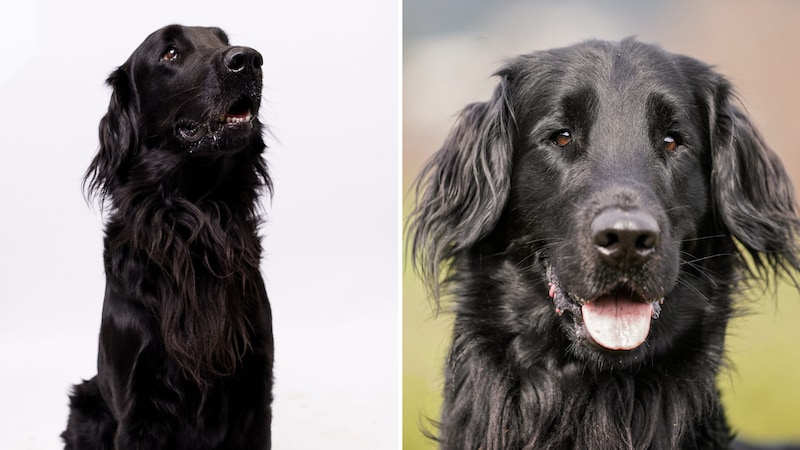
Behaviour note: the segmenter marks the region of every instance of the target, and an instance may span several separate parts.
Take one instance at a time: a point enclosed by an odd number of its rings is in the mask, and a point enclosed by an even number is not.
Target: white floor
[[[358,327],[345,323],[328,325],[311,323],[275,327],[278,341],[273,432],[273,447],[277,449],[314,450],[323,449],[397,449],[398,436],[397,366],[391,356],[397,345],[385,331],[395,327],[393,320],[377,319]],[[64,428],[67,415],[67,392],[70,384],[93,374],[92,364],[86,364],[88,351],[76,358],[77,349],[92,348],[97,344],[91,339],[38,335],[42,330],[31,324],[29,331],[11,340],[4,332],[0,348],[0,381],[0,450],[45,450],[62,448],[58,435]],[[322,336],[327,338],[315,339],[310,336]]]

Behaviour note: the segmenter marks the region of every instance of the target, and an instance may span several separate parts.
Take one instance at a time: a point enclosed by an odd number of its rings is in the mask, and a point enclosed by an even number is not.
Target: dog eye
[[[676,150],[676,149],[680,144],[679,140],[676,136],[672,135],[668,135],[664,137],[662,142],[665,150],[668,152],[672,152]]]
[[[166,61],[170,61],[174,60],[178,57],[179,53],[178,50],[173,47],[169,47],[163,54],[161,58],[162,60]]]
[[[571,133],[567,130],[560,130],[553,135],[552,139],[553,143],[559,147],[564,147],[572,142],[572,138]]]

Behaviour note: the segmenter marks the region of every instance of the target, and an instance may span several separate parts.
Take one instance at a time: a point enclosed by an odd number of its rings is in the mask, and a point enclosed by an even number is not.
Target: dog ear
[[[108,78],[107,83],[113,90],[106,115],[100,120],[99,133],[100,146],[84,177],[84,186],[89,197],[99,196],[101,202],[114,193],[124,179],[129,168],[129,158],[139,145],[139,126],[138,121],[139,111],[136,91],[127,71],[127,65],[116,69]]]
[[[715,209],[729,231],[743,246],[751,256],[757,268],[761,270],[767,267],[776,273],[781,271],[793,279],[794,270],[800,269],[800,247],[797,241],[800,224],[797,213],[793,186],[780,160],[767,145],[748,117],[732,102],[733,96],[727,81],[719,82],[716,97],[716,120],[712,120],[712,188],[714,193]]]
[[[411,256],[414,266],[435,298],[439,298],[439,265],[472,246],[489,233],[496,224],[506,204],[510,186],[514,120],[508,97],[508,83],[504,76],[490,101],[468,105],[462,112],[442,147],[423,168],[415,183],[416,205],[409,217],[407,240],[411,245]]]

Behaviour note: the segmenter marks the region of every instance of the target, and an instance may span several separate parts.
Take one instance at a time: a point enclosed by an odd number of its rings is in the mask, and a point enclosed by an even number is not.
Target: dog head
[[[100,191],[103,196],[111,194],[128,181],[132,172],[143,172],[144,152],[150,153],[146,159],[148,165],[159,164],[164,172],[186,163],[203,164],[227,155],[244,152],[259,153],[263,152],[262,126],[258,119],[262,87],[262,55],[253,48],[229,45],[227,35],[219,28],[189,27],[170,25],[156,31],[147,37],[126,62],[110,75],[107,82],[113,89],[108,111],[100,125],[100,149],[87,173],[89,191]]]
[[[516,296],[524,298],[512,306],[520,323],[509,327],[508,333],[527,333],[525,315],[531,324],[546,307],[558,323],[572,354],[605,367],[630,365],[666,351],[706,320],[728,321],[731,305],[715,297],[714,289],[728,289],[737,279],[716,274],[714,269],[743,263],[735,240],[760,268],[776,270],[799,267],[794,190],[781,164],[734,101],[729,83],[704,63],[628,39],[616,44],[595,41],[518,57],[497,73],[500,81],[491,100],[466,107],[444,145],[423,170],[417,185],[417,205],[411,216],[410,239],[414,261],[437,296],[440,264],[450,264],[452,277],[464,279],[463,273],[499,257],[514,268]]]

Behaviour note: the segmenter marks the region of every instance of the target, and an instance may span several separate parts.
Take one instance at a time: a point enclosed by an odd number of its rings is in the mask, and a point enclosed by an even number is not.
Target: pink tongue
[[[593,340],[601,346],[611,350],[631,350],[641,345],[648,335],[653,311],[653,305],[634,301],[627,297],[617,296],[602,296],[582,306],[582,315],[585,326]]]

